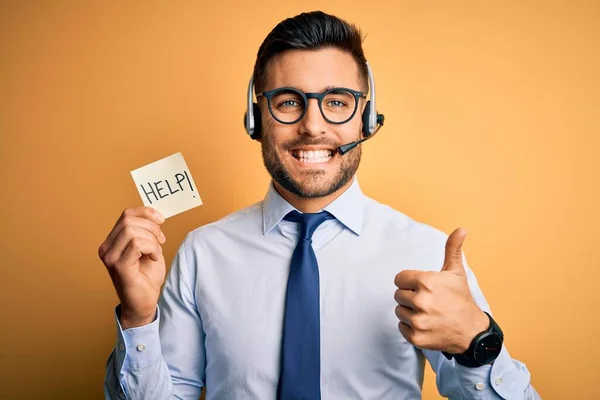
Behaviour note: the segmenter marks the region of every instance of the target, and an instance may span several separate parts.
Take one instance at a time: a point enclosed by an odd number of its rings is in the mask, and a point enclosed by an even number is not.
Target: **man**
[[[259,48],[253,76],[258,105],[249,107],[245,128],[261,145],[264,163],[273,180],[263,201],[190,233],[179,248],[160,296],[166,269],[161,247],[166,240],[159,226],[165,221],[156,211],[145,207],[125,210],[99,250],[121,302],[116,311],[118,342],[107,363],[105,389],[106,398],[155,399],[197,399],[205,385],[208,399],[420,399],[425,357],[436,372],[438,389],[443,396],[468,399],[538,399],[525,365],[509,357],[500,328],[490,315],[488,306],[460,249],[467,233],[461,228],[447,236],[363,195],[355,177],[362,153],[360,145],[344,154],[337,148],[372,134],[370,103],[366,101],[370,73],[361,45],[361,34],[355,27],[331,15],[313,11],[285,20],[275,27]]]

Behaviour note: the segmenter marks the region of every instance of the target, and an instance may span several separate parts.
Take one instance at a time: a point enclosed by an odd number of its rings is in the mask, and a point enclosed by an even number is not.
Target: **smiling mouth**
[[[325,163],[332,159],[334,155],[334,150],[327,149],[313,150],[308,150],[296,149],[290,151],[293,157],[303,163],[314,164],[321,163]]]

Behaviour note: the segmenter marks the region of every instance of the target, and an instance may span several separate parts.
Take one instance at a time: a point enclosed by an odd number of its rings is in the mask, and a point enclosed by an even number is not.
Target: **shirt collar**
[[[356,178],[354,180],[350,187],[336,199],[325,207],[324,210],[329,212],[340,222],[356,234],[360,235],[363,220],[364,210],[364,195],[360,187]],[[272,180],[263,203],[263,234],[267,234],[291,211],[296,209],[276,192]]]

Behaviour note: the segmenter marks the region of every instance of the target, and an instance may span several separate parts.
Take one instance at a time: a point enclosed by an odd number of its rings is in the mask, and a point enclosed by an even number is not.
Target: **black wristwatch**
[[[450,354],[446,352],[442,352],[447,359],[455,359],[457,363],[465,367],[474,368],[490,364],[497,358],[501,351],[504,337],[502,331],[489,313],[485,312],[490,321],[490,326],[484,331],[475,336],[467,350],[461,354]]]

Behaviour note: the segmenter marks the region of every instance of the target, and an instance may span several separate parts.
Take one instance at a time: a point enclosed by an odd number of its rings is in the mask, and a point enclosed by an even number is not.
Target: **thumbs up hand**
[[[403,270],[395,276],[395,284],[398,288],[394,295],[397,305],[395,311],[399,321],[399,330],[408,342],[422,349],[445,351],[451,354],[457,354],[465,352],[476,335],[489,327],[489,319],[474,301],[469,288],[466,272],[462,260],[462,246],[467,234],[466,230],[458,228],[447,238],[444,264],[439,272],[435,271]]]

